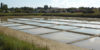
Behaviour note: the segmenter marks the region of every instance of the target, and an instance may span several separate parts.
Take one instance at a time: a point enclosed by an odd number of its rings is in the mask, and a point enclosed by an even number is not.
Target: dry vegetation
[[[6,27],[1,27],[0,25],[0,31],[3,31],[5,35],[7,35],[18,39],[21,40],[25,41],[32,44],[36,44],[34,45],[44,48],[42,47],[46,48],[45,47],[49,49],[50,50],[89,50],[87,49],[86,49],[78,47],[72,45],[61,43],[48,39],[42,38],[36,35],[32,35],[27,33],[18,31],[16,30],[10,29]]]

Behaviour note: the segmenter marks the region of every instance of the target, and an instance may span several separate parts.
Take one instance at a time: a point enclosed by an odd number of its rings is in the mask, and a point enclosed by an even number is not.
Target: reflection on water
[[[100,33],[100,29],[96,30],[98,29],[92,29],[84,28],[80,29],[81,28],[77,29],[71,30],[74,31],[82,33],[80,32],[84,33],[91,34],[99,35]]]
[[[85,48],[89,48],[95,50],[100,50],[100,37],[95,37],[88,40],[85,40],[80,42],[74,43],[72,44],[74,45]]]
[[[8,18],[0,18],[0,23],[7,22],[8,22]]]
[[[15,27],[17,26],[9,27],[10,28],[18,30],[25,29],[37,28],[35,26],[23,25],[19,26]]]
[[[55,32],[59,30],[48,29],[46,28],[38,28],[34,29],[30,29],[20,30],[31,34],[44,34],[52,32]]]
[[[81,39],[88,38],[90,36],[78,34],[69,32],[59,32],[50,34],[42,35],[40,36],[51,39],[65,43],[69,43],[73,41],[75,41]]]
[[[69,18],[63,17],[48,17],[44,16],[46,17],[38,17],[24,18],[26,17],[22,18],[0,18],[0,26],[3,26],[17,30],[25,32],[32,34],[38,35],[44,38],[46,38],[58,41],[60,42],[69,43],[80,47],[87,48],[91,49],[92,48],[95,50],[99,50],[100,48],[100,47],[97,46],[100,46],[100,36],[99,38],[100,34],[100,21],[93,21],[83,20],[85,21],[81,20],[77,20]],[[96,35],[96,37],[92,38],[90,37],[94,36]]]
[[[92,42],[95,42],[96,38],[92,38],[91,37],[90,42],[94,43]]]

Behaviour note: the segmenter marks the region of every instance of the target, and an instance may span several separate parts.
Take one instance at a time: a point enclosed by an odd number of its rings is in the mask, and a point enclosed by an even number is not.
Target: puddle
[[[13,22],[13,21],[17,21],[19,20],[9,19],[8,20],[8,21]]]
[[[54,24],[59,22],[54,21],[50,21],[46,20],[48,21],[38,21],[40,22],[49,23]]]
[[[4,22],[2,23],[1,21],[0,25],[3,25],[1,26],[8,24],[12,24],[14,22]]]
[[[100,22],[95,22],[93,21],[88,23],[95,24],[100,24]]]
[[[75,29],[71,31],[79,32],[82,33],[80,32],[84,33],[97,35],[100,35],[100,30],[94,29],[82,28],[78,29]]]
[[[50,29],[44,28],[35,28],[37,29],[32,29],[20,30],[22,31],[33,34],[43,34],[53,32],[59,31],[57,30]]]
[[[43,23],[37,26],[48,27],[53,27],[55,25],[51,24],[43,24]]]
[[[24,21],[30,20],[32,19],[26,19],[22,18],[17,20],[24,20],[22,21],[26,20]]]
[[[65,31],[61,32],[53,33],[49,34],[41,35],[42,37],[52,39],[60,42],[67,43],[72,42],[78,40],[85,39],[83,38],[88,38],[90,36],[78,34],[69,32],[63,32]]]
[[[82,23],[87,23],[89,21],[85,21],[75,20],[65,20],[61,19],[57,21],[68,22],[73,22],[77,23],[75,22],[79,23],[84,22]]]
[[[45,18],[33,18],[31,19],[40,20]]]
[[[11,23],[9,24],[2,24],[2,26],[8,26],[6,27],[11,26],[18,26],[23,25],[23,24]]]
[[[73,26],[77,26],[86,27],[95,28],[99,29],[100,27],[100,25],[96,25],[90,24],[81,24],[75,23],[77,24],[69,24]]]
[[[55,25],[55,26],[51,28],[54,28],[64,30],[69,30],[78,28],[79,27],[68,26],[58,25],[60,26]]]
[[[26,25],[22,25],[22,26],[10,27],[8,28],[17,29],[15,30],[23,29],[27,29],[36,28],[36,26],[32,26]]]
[[[13,22],[22,23],[26,23],[30,21],[26,21],[14,20],[8,20],[9,22]]]
[[[100,50],[100,37],[96,37],[86,40],[75,43],[71,44],[77,46],[84,48],[88,48],[94,50]]]
[[[27,22],[24,24],[35,25],[40,25],[42,23],[32,22]]]

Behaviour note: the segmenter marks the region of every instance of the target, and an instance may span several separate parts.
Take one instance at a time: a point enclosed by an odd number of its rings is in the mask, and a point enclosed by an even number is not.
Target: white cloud
[[[89,7],[100,7],[100,0],[50,0],[52,1],[51,4],[52,6],[57,7],[66,7],[64,8],[69,7],[82,7],[80,6]]]
[[[2,2],[9,5],[9,7],[21,7],[26,6],[33,7],[37,7],[41,6],[39,7],[46,5],[50,5],[54,7],[59,7],[63,8],[72,7],[82,7],[80,6],[89,7],[100,7],[100,0],[15,0],[17,1],[13,0],[8,0],[10,1],[4,0],[0,0],[0,2]]]
[[[61,7],[68,6],[66,5],[67,1],[68,0],[52,0],[51,5],[57,7]]]

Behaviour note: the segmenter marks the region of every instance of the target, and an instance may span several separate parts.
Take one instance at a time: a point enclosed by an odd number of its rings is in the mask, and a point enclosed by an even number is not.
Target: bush
[[[100,18],[100,14],[90,13],[0,13],[0,16],[58,16],[71,17],[85,17],[96,18]]]

